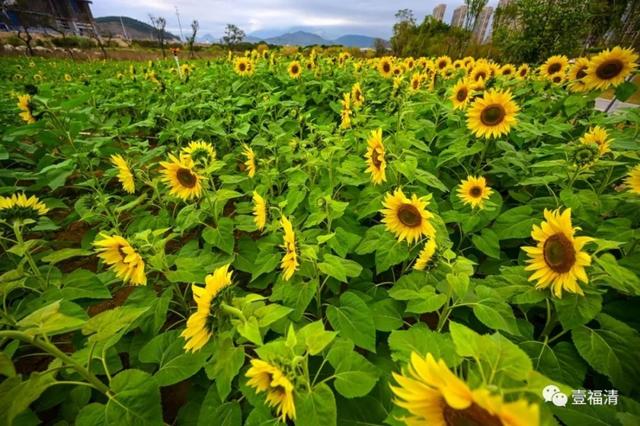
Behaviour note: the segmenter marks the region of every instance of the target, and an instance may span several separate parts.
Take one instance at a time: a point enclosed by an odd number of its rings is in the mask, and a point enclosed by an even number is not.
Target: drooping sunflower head
[[[163,176],[162,180],[169,185],[171,194],[180,198],[184,201],[200,197],[202,192],[202,178],[195,169],[195,165],[192,158],[183,155],[178,158],[171,154],[169,154],[169,161],[160,163],[162,168],[161,172]]]
[[[386,181],[386,166],[385,151],[382,139],[382,130],[380,127],[379,129],[372,131],[367,142],[367,152],[365,156],[367,164],[367,170],[371,175],[371,181],[375,184],[379,184]]]
[[[640,195],[640,165],[637,165],[631,169],[626,179],[625,178],[625,182],[630,192]]]
[[[263,197],[262,197],[255,191],[253,191],[253,198],[252,196],[254,206],[253,207],[254,220],[258,230],[262,231],[266,224],[267,216],[267,212],[266,203]]]
[[[493,89],[484,93],[484,96],[475,100],[467,112],[467,127],[478,137],[490,138],[508,134],[512,126],[516,124],[516,115],[519,110],[518,106],[512,99],[511,93],[507,91],[500,91]]]
[[[288,69],[288,73],[290,77],[296,79],[300,77],[302,72],[302,68],[300,63],[298,62],[300,61],[293,61],[289,64]]]
[[[36,122],[36,119],[33,114],[33,107],[31,98],[30,94],[18,95],[18,101],[17,105],[21,112],[20,111],[19,115],[21,119],[28,124],[32,124]]]
[[[125,191],[131,194],[135,192],[135,182],[133,174],[127,162],[120,154],[110,156],[111,163],[118,169],[118,179],[122,186]]]
[[[469,102],[471,98],[473,91],[471,86],[467,80],[463,78],[458,81],[452,88],[452,93],[450,98],[453,104],[454,109],[464,109]]]
[[[492,192],[491,188],[487,186],[485,178],[483,177],[468,176],[468,179],[462,180],[457,190],[458,196],[463,202],[465,205],[469,205],[473,208],[484,209],[484,203],[490,196]]]
[[[411,198],[407,198],[401,189],[397,189],[393,194],[387,193],[383,203],[384,208],[381,212],[383,216],[382,222],[385,223],[387,229],[397,237],[399,241],[406,240],[410,244],[424,236],[433,237],[435,234],[435,230],[430,221],[433,216],[426,208],[428,204],[428,197],[418,198],[414,193]]]
[[[518,69],[516,74],[517,78],[522,80],[528,77],[530,69],[528,64],[522,64]]]
[[[403,419],[410,426],[426,425],[455,426],[539,426],[539,407],[523,400],[507,403],[498,395],[491,394],[487,389],[481,388],[473,390],[447,367],[443,360],[436,360],[430,352],[424,358],[412,351],[409,366],[404,374],[391,373],[397,385],[391,385],[391,389],[395,396],[394,403],[408,412],[410,416]]]
[[[246,57],[237,57],[234,61],[234,70],[238,75],[243,76],[248,76],[252,74],[254,68],[251,59]]]
[[[351,100],[353,104],[356,108],[358,108],[362,106],[364,102],[364,97],[361,86],[359,82],[357,82],[352,86],[351,93]]]
[[[549,78],[555,74],[564,73],[567,67],[569,62],[567,57],[563,55],[555,55],[550,57],[541,65],[540,70],[541,75],[546,78]]]
[[[194,352],[199,350],[209,341],[213,334],[213,314],[216,310],[216,304],[218,296],[223,290],[232,284],[232,273],[229,269],[230,265],[226,264],[216,269],[213,274],[210,274],[205,277],[205,287],[201,287],[194,284],[192,286],[193,297],[196,304],[197,310],[189,316],[186,327],[181,334],[185,341],[184,350]]]
[[[574,63],[569,70],[568,79],[570,83],[568,88],[573,92],[582,92],[587,90],[587,86],[584,79],[586,75],[586,71],[589,65],[589,59],[582,57],[576,59]]]
[[[393,74],[393,63],[390,57],[382,57],[378,62],[377,68],[379,73],[385,78],[390,78]]]
[[[140,255],[126,239],[120,236],[100,233],[93,244],[98,252],[98,256],[113,270],[117,277],[125,282],[134,285],[144,285],[148,282],[145,273],[145,265],[144,261]]]
[[[594,143],[598,145],[600,157],[610,151],[610,146],[611,140],[606,129],[599,126],[594,126],[586,133],[579,139],[582,144],[589,144]]]
[[[243,145],[243,154],[245,155],[246,161],[243,163],[246,169],[249,177],[255,177],[256,167],[255,159],[256,157],[254,151],[247,145]]]
[[[616,86],[622,83],[633,71],[637,67],[638,55],[631,49],[617,46],[612,49],[607,49],[592,58],[586,71],[584,81],[588,89],[597,89],[604,90],[611,86]]]
[[[44,216],[49,210],[45,204],[40,201],[35,195],[28,197],[23,193],[17,193],[19,194],[14,194],[9,197],[0,197],[0,220],[11,221],[25,220],[26,219],[37,220],[40,216]]]
[[[297,258],[295,233],[292,225],[286,216],[282,216],[281,221],[281,225],[284,231],[282,248],[285,248],[285,253],[281,261],[281,267],[283,271],[283,280],[288,281],[297,269],[299,264]]]
[[[534,247],[522,247],[529,257],[527,270],[535,272],[529,277],[529,281],[537,281],[536,288],[551,288],[556,297],[561,298],[563,290],[571,293],[584,294],[577,280],[587,283],[588,278],[584,268],[591,264],[591,256],[582,250],[585,244],[591,241],[591,237],[576,237],[575,233],[579,228],[572,227],[571,214],[571,209],[551,211],[545,209],[544,213],[545,221],[539,226],[534,225],[531,235],[538,244]]]
[[[200,140],[190,142],[187,146],[182,148],[181,154],[192,159],[194,163],[205,166],[205,167],[209,165],[216,160],[216,152],[214,148],[210,143]]]
[[[420,271],[425,270],[429,266],[433,264],[435,259],[436,247],[437,249],[435,238],[431,237],[427,242],[424,247],[420,252],[416,261],[413,268]]]
[[[294,396],[295,388],[291,379],[278,367],[265,361],[258,359],[252,359],[251,366],[246,373],[246,377],[249,379],[246,384],[255,389],[257,393],[266,392],[266,401],[270,407],[275,407],[281,422],[287,422],[287,419],[295,420],[296,416],[295,400]]]

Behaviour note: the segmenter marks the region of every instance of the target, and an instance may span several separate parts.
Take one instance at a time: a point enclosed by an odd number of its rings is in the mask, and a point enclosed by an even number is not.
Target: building
[[[481,43],[484,41],[491,18],[493,11],[493,7],[484,7],[478,16],[473,29],[473,37],[476,42]]]
[[[466,5],[463,5],[458,7],[454,10],[452,19],[451,24],[452,27],[464,27],[465,23],[465,20],[468,8]]]
[[[26,26],[31,32],[61,32],[78,35],[92,36],[97,34],[92,13],[90,7],[91,1],[87,0],[9,0],[4,2],[3,9],[0,13],[0,21],[4,30],[15,31]]]
[[[443,21],[444,15],[446,9],[446,5],[444,4],[439,4],[433,9],[433,13],[432,14],[433,18],[441,22]]]

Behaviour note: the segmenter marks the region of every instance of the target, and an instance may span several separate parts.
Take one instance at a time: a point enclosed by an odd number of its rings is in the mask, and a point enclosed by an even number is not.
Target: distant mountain
[[[123,25],[126,32],[126,37],[136,40],[150,40],[155,39],[154,28],[150,25],[144,22],[132,18],[126,17],[108,16],[95,18],[95,22],[101,35],[106,36],[124,36]],[[179,41],[179,37],[175,35],[165,31],[165,36],[168,41]]]
[[[287,33],[276,37],[268,38],[265,41],[271,44],[278,45],[296,45],[301,46],[318,45],[322,45],[333,44],[332,42],[325,39],[315,34],[310,33],[302,31],[297,31],[292,33]]]
[[[345,46],[352,47],[369,48],[373,48],[376,38],[362,35],[344,35],[334,40],[333,43]]]
[[[208,33],[201,36],[197,37],[197,41],[201,43],[215,43],[219,42],[219,38],[214,37],[214,36],[209,33]]]

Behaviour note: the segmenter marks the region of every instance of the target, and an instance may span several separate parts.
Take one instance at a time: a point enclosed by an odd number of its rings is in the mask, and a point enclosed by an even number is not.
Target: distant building
[[[16,31],[24,25],[28,27],[30,31],[46,32],[51,30],[78,35],[96,35],[96,31],[93,17],[90,7],[91,1],[87,0],[9,0],[4,3],[4,7],[0,14],[1,29],[12,31]]]
[[[432,14],[433,18],[441,22],[443,21],[444,15],[446,9],[446,5],[444,4],[439,4],[433,9],[433,13]]]
[[[484,41],[492,14],[493,14],[493,7],[484,7],[478,16],[473,29],[473,36],[476,41],[480,43]]]
[[[466,5],[463,5],[458,7],[454,10],[452,20],[451,22],[451,26],[456,27],[464,27],[465,21],[466,16],[468,8]]]

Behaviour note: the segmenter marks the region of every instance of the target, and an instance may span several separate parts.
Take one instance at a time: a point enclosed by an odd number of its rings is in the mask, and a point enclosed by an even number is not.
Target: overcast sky
[[[209,33],[216,37],[221,36],[227,23],[235,23],[248,34],[255,33],[266,37],[280,34],[289,30],[306,29],[326,37],[333,38],[347,34],[359,34],[386,38],[390,37],[395,13],[398,9],[408,8],[413,10],[418,22],[422,21],[425,15],[431,14],[434,7],[441,3],[447,4],[445,22],[450,22],[453,9],[463,4],[463,0],[428,1],[424,0],[378,0],[374,1],[360,0],[93,0],[92,9],[94,17],[109,16],[128,16],[148,23],[149,14],[166,17],[168,23],[167,29],[179,36],[178,21],[175,8],[179,10],[182,28],[185,35],[190,31],[189,25],[194,18],[200,22],[200,36]],[[495,6],[499,0],[490,0],[488,5]]]

